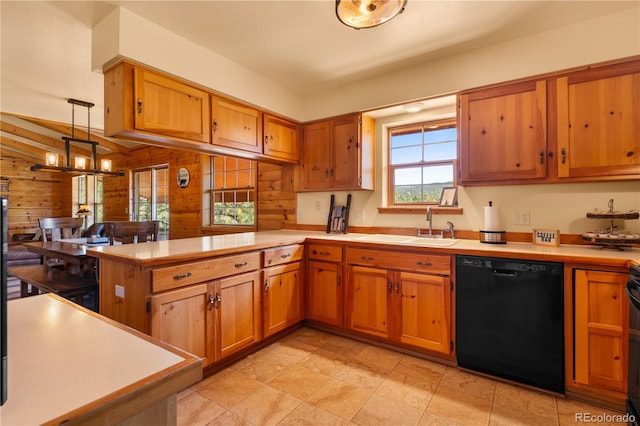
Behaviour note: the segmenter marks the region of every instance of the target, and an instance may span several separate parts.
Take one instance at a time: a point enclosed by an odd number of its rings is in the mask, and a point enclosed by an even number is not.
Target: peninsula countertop
[[[212,257],[293,244],[298,244],[309,241],[331,243],[342,243],[379,248],[383,246],[448,254],[459,254],[579,263],[585,263],[624,268],[633,263],[640,264],[640,248],[627,248],[623,251],[604,249],[594,245],[561,245],[557,247],[536,245],[530,243],[510,242],[503,244],[488,244],[475,240],[457,240],[454,244],[446,246],[429,246],[427,241],[419,241],[409,236],[401,236],[396,239],[381,237],[376,241],[375,235],[358,233],[338,234],[328,234],[320,231],[292,230],[275,230],[190,238],[127,245],[94,247],[88,248],[86,253],[96,257],[116,260],[144,267],[148,267],[199,260]]]
[[[0,423],[8,425],[27,424],[58,424],[69,422],[115,424],[137,415],[136,420],[158,420],[158,412],[164,411],[168,423],[175,423],[175,394],[200,380],[202,376],[202,366],[199,358],[80,307],[55,295],[45,294],[37,296],[8,301],[8,399],[0,410]]]

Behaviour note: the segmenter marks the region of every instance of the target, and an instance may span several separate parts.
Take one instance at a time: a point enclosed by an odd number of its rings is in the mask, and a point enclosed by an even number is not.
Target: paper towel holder
[[[488,230],[479,230],[479,238],[480,242],[484,243],[495,244],[506,244],[506,231]],[[492,207],[493,204],[492,201],[489,201],[489,207]]]

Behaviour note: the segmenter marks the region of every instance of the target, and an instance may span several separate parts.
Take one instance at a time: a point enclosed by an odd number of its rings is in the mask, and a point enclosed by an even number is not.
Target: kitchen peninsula
[[[8,425],[27,424],[176,424],[176,394],[200,380],[202,376],[201,361],[192,355],[148,337],[87,310],[53,294],[43,294],[8,302],[8,399],[0,410],[0,423]]]

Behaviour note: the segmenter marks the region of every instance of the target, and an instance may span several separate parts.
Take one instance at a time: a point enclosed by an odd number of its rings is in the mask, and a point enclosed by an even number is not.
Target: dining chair
[[[71,217],[61,217],[57,218],[40,218],[38,219],[43,241],[54,241],[62,239],[79,238],[82,231],[83,218],[79,217],[77,218]]]
[[[159,221],[132,221],[130,222],[109,222],[105,223],[105,234],[109,239],[109,244],[112,245],[117,241],[123,244],[127,244],[141,242],[158,241]]]

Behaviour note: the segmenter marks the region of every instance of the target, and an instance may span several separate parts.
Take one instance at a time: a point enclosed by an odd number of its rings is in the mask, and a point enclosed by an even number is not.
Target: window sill
[[[218,235],[227,234],[248,232],[252,232],[256,231],[256,228],[252,226],[240,226],[211,225],[207,226],[202,226],[201,230],[204,235]]]
[[[419,214],[424,215],[426,212],[426,206],[401,206],[396,206],[392,207],[378,207],[378,214]],[[462,215],[463,211],[462,207],[448,207],[432,206],[432,214],[445,215]]]

